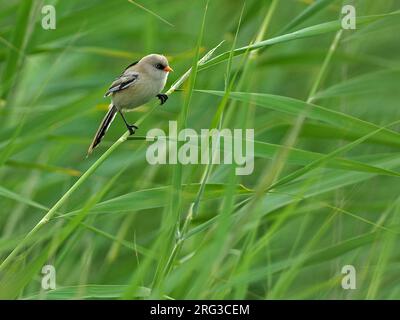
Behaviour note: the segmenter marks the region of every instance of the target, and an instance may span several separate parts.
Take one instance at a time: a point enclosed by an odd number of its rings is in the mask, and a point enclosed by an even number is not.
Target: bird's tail
[[[90,155],[95,147],[100,143],[106,132],[114,119],[117,112],[118,111],[116,107],[112,104],[110,104],[109,109],[102,121],[88,150],[87,155]]]

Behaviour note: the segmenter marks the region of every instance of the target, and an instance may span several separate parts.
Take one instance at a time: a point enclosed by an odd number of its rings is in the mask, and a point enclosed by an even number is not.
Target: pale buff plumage
[[[166,101],[168,97],[161,93],[166,83],[169,71],[172,71],[165,56],[155,54],[151,54],[144,57],[136,63],[130,65],[124,71],[111,85],[105,95],[111,97],[111,103],[108,112],[104,118],[88,150],[89,155],[100,142],[118,111],[120,113],[127,127],[132,135],[137,127],[134,125],[129,125],[121,112],[131,110],[148,102],[155,97],[159,98],[162,104]]]
[[[135,108],[146,103],[162,91],[167,81],[168,73],[162,69],[154,68],[158,64],[167,67],[168,65],[168,61],[163,55],[151,54],[141,59],[138,63],[128,67],[118,79],[112,83],[111,88],[119,84],[124,81],[129,81],[133,78],[133,82],[125,89],[110,93],[113,105],[122,110]]]

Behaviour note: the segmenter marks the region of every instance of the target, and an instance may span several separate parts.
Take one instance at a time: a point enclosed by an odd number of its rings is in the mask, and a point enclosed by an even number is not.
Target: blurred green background
[[[124,0],[52,1],[13,0],[0,2],[0,202],[0,298],[27,299],[101,299],[105,298],[220,299],[400,299],[399,272],[399,175],[400,169],[398,125],[382,128],[400,119],[399,14],[400,2],[396,0],[320,1],[305,0],[243,1],[213,0],[206,6],[206,1],[130,1]],[[143,120],[134,140],[126,140],[99,161],[100,156],[126,131],[122,121],[117,117],[101,145],[86,159],[86,151],[110,101],[102,97],[109,85],[127,65],[150,53],[165,54],[175,71],[169,77],[166,90],[207,52],[222,42],[212,57],[227,53],[202,67],[160,108],[156,100],[128,114],[130,121]],[[180,126],[199,130],[212,127],[255,128],[255,169],[250,176],[235,176],[234,165],[149,165],[144,157],[148,143],[143,139],[150,128],[162,128],[167,132],[169,120],[178,120]],[[355,5],[358,23],[356,30],[341,30],[339,18],[343,4]],[[41,25],[43,6],[51,4],[56,8],[56,30],[44,30]],[[56,272],[56,290],[44,290],[41,285],[43,265],[54,265]],[[342,267],[350,264],[356,269],[356,290],[342,289]],[[262,44],[258,51],[251,47],[234,57],[231,50],[272,38],[277,39],[274,45]],[[49,221],[40,219],[60,200]],[[380,15],[366,20],[360,17]]]

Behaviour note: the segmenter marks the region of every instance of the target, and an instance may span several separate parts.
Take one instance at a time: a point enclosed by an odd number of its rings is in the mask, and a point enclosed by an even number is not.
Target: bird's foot
[[[160,101],[160,105],[163,105],[168,99],[168,95],[164,94],[157,94],[156,96]]]
[[[133,135],[138,128],[136,125],[127,125],[127,127],[130,133],[130,135]]]

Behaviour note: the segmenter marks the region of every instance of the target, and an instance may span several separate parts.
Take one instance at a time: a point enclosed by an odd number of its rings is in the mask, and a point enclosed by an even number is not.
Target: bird
[[[95,147],[98,146],[115,117],[118,112],[132,136],[138,128],[136,125],[127,123],[124,113],[140,106],[148,102],[153,98],[157,97],[162,105],[168,100],[168,95],[161,93],[166,83],[169,72],[173,71],[168,62],[165,56],[158,54],[150,54],[145,56],[141,59],[127,66],[120,76],[111,84],[104,96],[112,98],[107,113],[103,119],[87,151],[87,155],[90,155]]]

